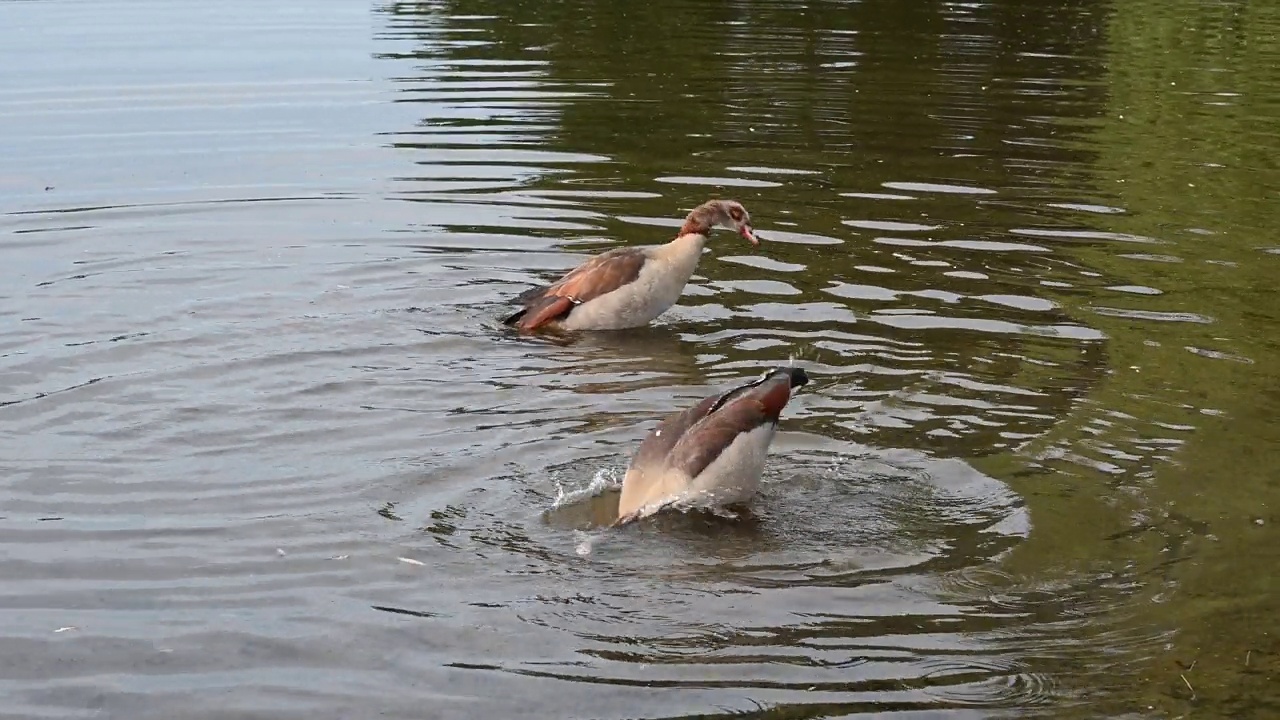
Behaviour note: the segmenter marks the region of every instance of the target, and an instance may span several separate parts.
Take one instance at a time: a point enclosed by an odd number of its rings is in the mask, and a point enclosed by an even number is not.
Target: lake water
[[[0,718],[1003,718],[1277,718],[1280,516],[1280,4],[1197,0],[631,2],[183,3],[154,0],[0,1]],[[628,456],[659,416],[792,360],[813,378],[787,408],[751,522],[679,514],[608,530]],[[498,322],[512,296],[605,248],[667,241],[690,208],[710,197],[737,197],[752,211],[762,247],[719,232],[680,304],[647,329],[554,340],[515,336]]]

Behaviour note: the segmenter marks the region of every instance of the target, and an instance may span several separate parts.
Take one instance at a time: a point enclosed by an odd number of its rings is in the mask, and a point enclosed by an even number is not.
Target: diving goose
[[[653,514],[670,505],[690,500],[713,506],[743,505],[755,494],[782,409],[788,403],[793,389],[805,385],[809,378],[802,368],[782,367],[764,373],[760,378],[722,393],[705,398],[692,408],[669,415],[646,437],[634,455],[624,478],[616,526]]]
[[[549,286],[532,288],[515,298],[522,308],[503,321],[525,333],[541,328],[568,330],[611,330],[644,326],[664,312],[678,300],[685,285],[695,270],[712,227],[732,229],[754,246],[759,246],[747,210],[737,200],[709,200],[691,211],[674,239],[666,244],[612,249],[590,258]]]

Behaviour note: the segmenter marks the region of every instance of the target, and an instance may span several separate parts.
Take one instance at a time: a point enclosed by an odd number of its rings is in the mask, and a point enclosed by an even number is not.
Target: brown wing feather
[[[625,476],[619,502],[619,512],[623,515],[631,514],[655,497],[665,496],[671,490],[664,485],[660,485],[664,476],[663,470],[671,450],[679,441],[690,427],[704,418],[718,398],[714,396],[703,399],[693,407],[667,416],[645,438],[633,456]]]
[[[532,330],[567,315],[573,307],[613,291],[635,280],[649,257],[644,248],[616,248],[592,257],[548,287],[526,291],[517,300],[524,305],[524,310],[509,317],[506,321],[523,330]]]
[[[548,292],[571,297],[584,302],[617,289],[635,280],[648,258],[645,248],[617,248],[593,257],[549,287]]]
[[[670,451],[693,425],[704,418],[718,397],[712,396],[702,400],[695,406],[680,412],[674,413],[663,419],[643,441],[631,460],[630,467],[647,469],[661,466]]]
[[[696,477],[720,455],[733,441],[740,434],[755,428],[769,421],[762,404],[754,398],[743,398],[726,405],[690,430],[672,450],[668,459],[669,465],[685,473],[689,477]]]
[[[778,375],[758,385],[747,392],[727,402],[685,432],[676,446],[671,449],[668,460],[671,467],[678,468],[690,477],[696,477],[729,447],[737,436],[768,423],[777,423],[781,412],[790,398],[790,384],[786,376]]]

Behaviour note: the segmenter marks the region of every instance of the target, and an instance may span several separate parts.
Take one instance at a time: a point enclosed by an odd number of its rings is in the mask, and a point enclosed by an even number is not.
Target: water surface
[[[0,645],[0,716],[64,718],[372,717],[1271,717],[1278,709],[1275,569],[1278,445],[1280,213],[1280,11],[1250,3],[950,2],[429,2],[370,6],[284,2],[197,7],[147,0],[0,3]],[[617,482],[634,447],[660,416],[775,365],[795,361],[814,379],[788,406],[751,522],[681,514],[610,532]],[[751,209],[763,246],[718,233],[680,304],[650,328],[556,340],[516,337],[498,322],[510,298],[604,248],[661,242],[707,197],[736,197]]]

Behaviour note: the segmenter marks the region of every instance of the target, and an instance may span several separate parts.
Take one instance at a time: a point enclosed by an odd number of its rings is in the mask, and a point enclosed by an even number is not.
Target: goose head
[[[680,235],[695,233],[705,236],[715,227],[721,227],[733,231],[754,246],[759,246],[759,241],[754,232],[748,211],[739,201],[727,199],[714,199],[704,203],[691,211],[680,231]]]

